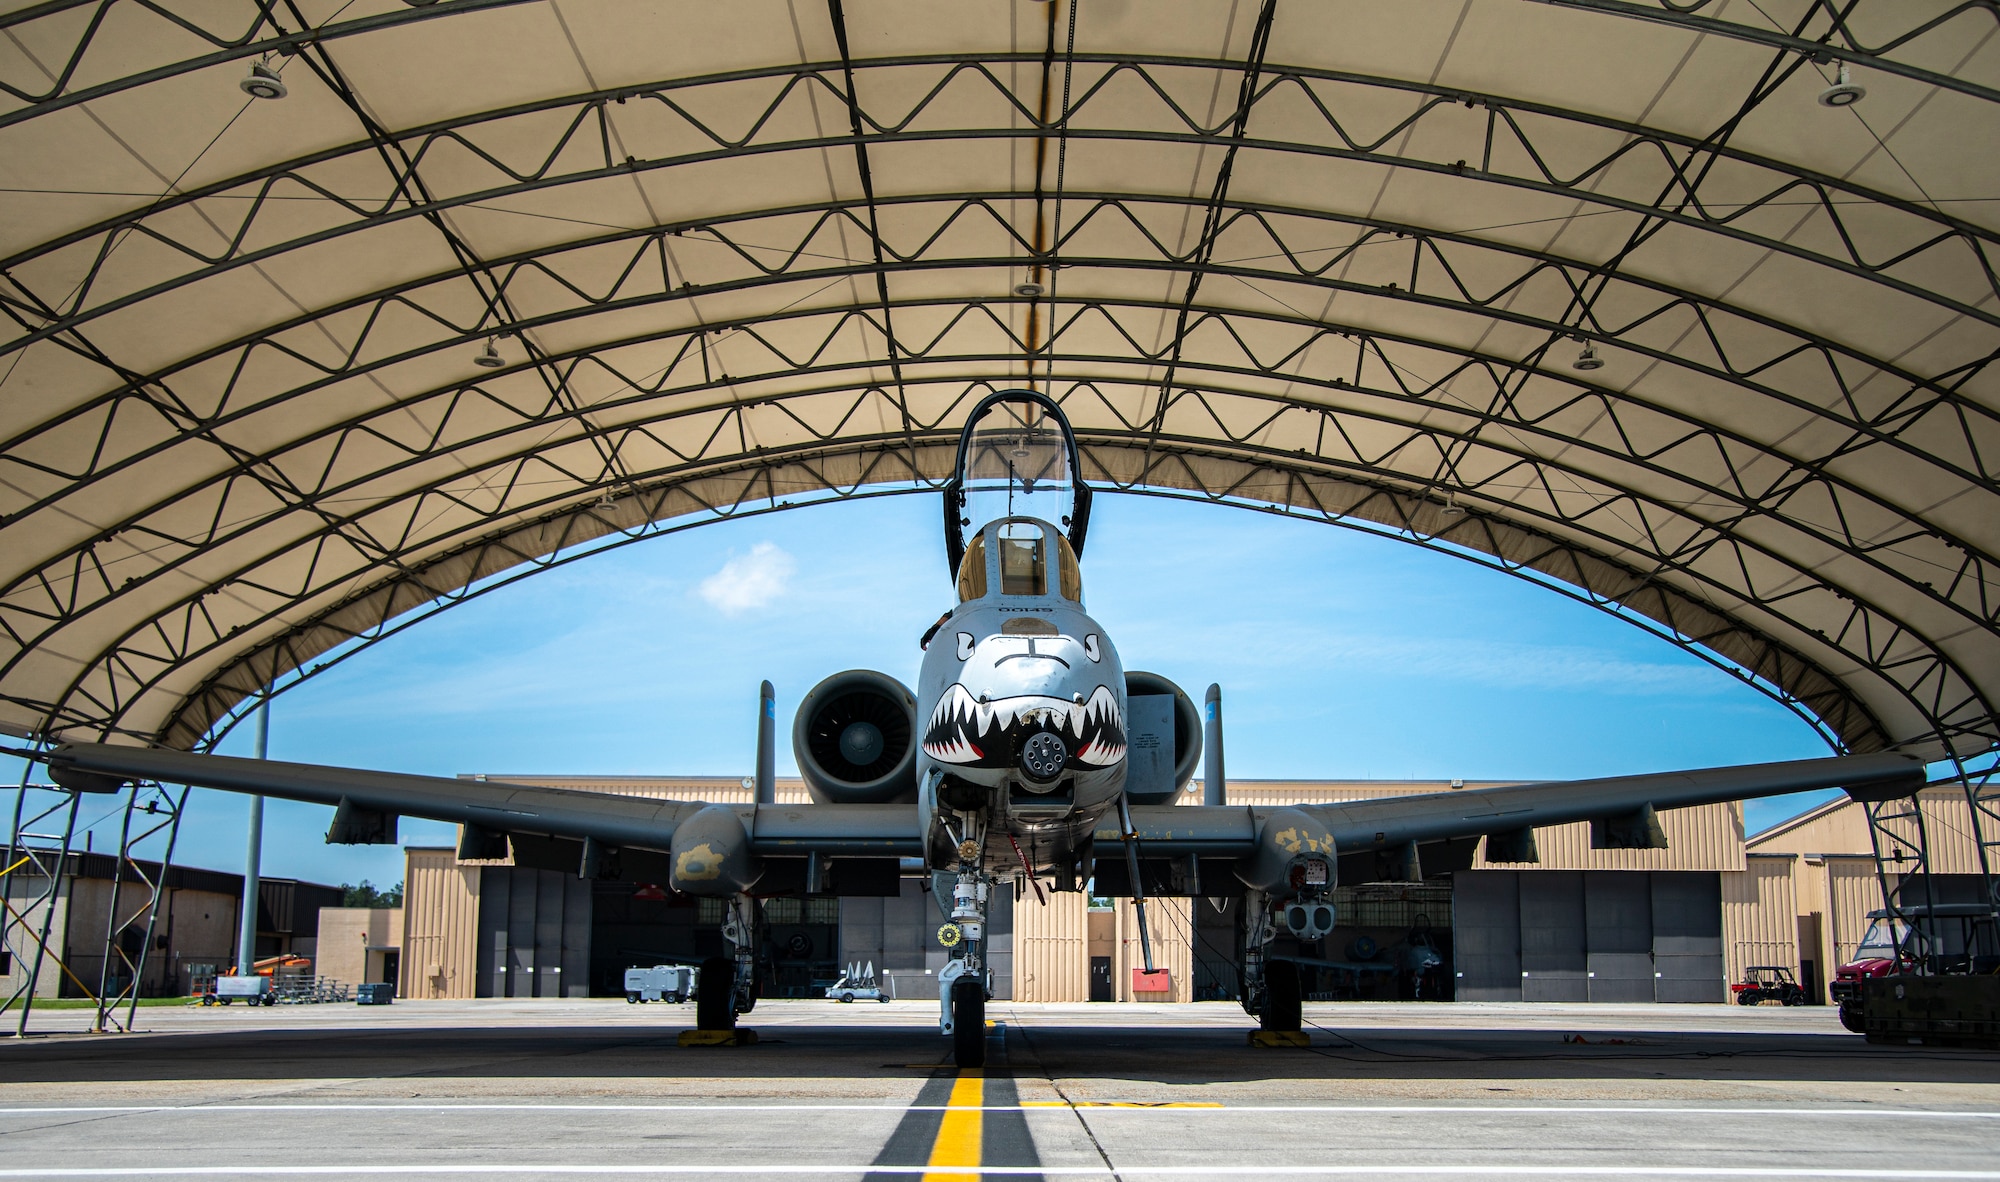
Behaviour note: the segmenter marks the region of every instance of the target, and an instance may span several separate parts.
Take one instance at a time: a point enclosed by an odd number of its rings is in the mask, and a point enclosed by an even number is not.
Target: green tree
[[[400,881],[392,888],[378,889],[368,880],[364,879],[360,884],[342,884],[340,888],[343,894],[343,906],[359,908],[397,908],[403,905],[404,884]]]

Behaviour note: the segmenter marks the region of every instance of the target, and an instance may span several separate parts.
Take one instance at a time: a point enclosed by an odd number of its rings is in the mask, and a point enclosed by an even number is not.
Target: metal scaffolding
[[[94,854],[77,844],[91,826],[79,826],[85,792],[30,781],[25,773],[17,791],[5,861],[0,863],[0,898],[6,912],[0,918],[0,956],[16,983],[0,1006],[0,1016],[13,1012],[15,1037],[26,1037],[38,990],[51,968],[60,974],[57,991],[90,1000],[94,1008],[92,1032],[126,1032],[132,1030],[148,960],[153,951],[156,923],[189,790],[142,782],[129,785],[115,811],[121,818],[118,845],[112,857],[111,883],[98,976],[94,983],[74,967],[70,940],[77,902],[74,880]],[[151,868],[136,856],[137,848],[156,839],[164,843],[162,856]]]
[[[5,864],[0,865],[0,899],[5,903],[5,920],[0,925],[0,948],[18,981],[0,1009],[0,1016],[17,1008],[15,1037],[24,1037],[42,973],[51,962],[79,988],[88,990],[51,945],[58,902],[69,870],[82,793],[28,780],[28,771],[36,765],[26,764],[17,793]]]

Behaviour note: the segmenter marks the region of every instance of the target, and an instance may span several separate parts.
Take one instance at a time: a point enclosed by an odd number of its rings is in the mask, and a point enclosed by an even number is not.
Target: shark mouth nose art
[[[1039,732],[1060,735],[1071,752],[1071,762],[1093,767],[1113,766],[1126,756],[1126,738],[1117,700],[1108,687],[1100,685],[1084,703],[1043,695],[1021,695],[982,703],[961,684],[953,684],[941,697],[928,722],[923,743],[924,752],[940,762],[973,767],[1014,767],[1027,741]]]

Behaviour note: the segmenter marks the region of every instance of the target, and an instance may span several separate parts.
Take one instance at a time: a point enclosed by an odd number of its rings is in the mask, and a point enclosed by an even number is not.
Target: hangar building
[[[9,9],[0,234],[0,731],[38,745],[85,739],[207,751],[260,704],[402,630],[509,581],[673,531],[860,496],[937,495],[968,405],[996,387],[1029,385],[1062,404],[1093,489],[1274,513],[1392,538],[1512,575],[1605,611],[1738,676],[1812,725],[1833,751],[1976,760],[2000,744],[2000,225],[1990,4],[1769,5],[1559,0],[1536,4],[1119,4],[938,6],[457,2],[326,6],[46,3]],[[1514,904],[1474,926],[1521,933],[1524,984],[1625,980],[1636,991],[1639,940],[1593,953],[1590,898],[1546,869],[1516,872]],[[1659,923],[1695,901],[1647,886],[1648,956],[1713,957]],[[1544,906],[1584,929],[1537,978]]]
[[[1745,840],[1740,805],[1722,804],[1661,813],[1669,849],[1594,850],[1583,823],[1539,831],[1540,864],[1473,863],[1463,870],[1434,869],[1423,882],[1342,886],[1341,921],[1307,987],[1317,997],[1640,1002],[1720,1002],[1748,965],[1785,964],[1820,998],[1833,966],[1851,955],[1881,897],[1862,811],[1843,799]],[[722,952],[716,905],[626,879],[585,881],[565,872],[459,860],[452,848],[410,848],[404,910],[374,920],[401,923],[400,993],[405,997],[616,996],[631,965],[695,960]],[[1050,893],[1042,904],[1020,884],[996,911],[992,940],[999,996],[1029,1001],[1187,1001],[1233,997],[1233,900],[1161,899],[1150,908],[1157,961],[1170,970],[1171,992],[1133,993],[1131,970],[1143,964],[1130,900]],[[896,896],[767,900],[772,959],[767,996],[804,996],[850,961],[870,961],[891,977],[898,997],[935,997],[934,975],[946,956],[931,934],[941,921],[922,876],[911,876]],[[1491,785],[1416,781],[1233,781],[1230,801],[1248,806],[1330,802]],[[1924,793],[1940,890],[1977,889],[1977,857],[1962,793],[1953,787]],[[751,798],[746,782],[732,778],[496,776],[491,779],[578,790],[739,803]],[[1427,974],[1410,971],[1404,958],[1418,944],[1436,951],[1441,963]],[[779,804],[807,802],[802,781],[779,780]]]
[[[83,997],[78,980],[97,990],[102,979],[117,859],[105,853],[70,853],[52,898],[37,861],[24,859],[14,872],[0,879],[0,892],[10,911],[9,935],[17,941],[23,931],[38,931],[49,909],[50,947],[64,967],[46,968],[36,980],[36,997]],[[138,996],[179,996],[189,992],[194,979],[233,965],[244,888],[241,874],[179,866],[168,867]],[[339,887],[266,876],[260,879],[256,952],[259,957],[286,953],[313,956],[317,947],[321,914],[343,900]],[[28,977],[26,944],[0,945],[0,996],[10,996]],[[133,889],[129,873],[120,906],[121,922],[145,911],[146,891]],[[148,879],[158,880],[160,868],[157,862],[137,863]],[[134,942],[123,949],[133,959],[139,950]],[[143,932],[133,931],[127,941],[143,940]]]

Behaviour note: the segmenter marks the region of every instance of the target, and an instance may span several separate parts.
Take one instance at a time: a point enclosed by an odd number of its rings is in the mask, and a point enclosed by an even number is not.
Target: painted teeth
[[[981,746],[988,736],[1039,723],[1065,735],[1079,749],[1075,758],[1091,766],[1108,766],[1126,757],[1126,743],[1117,699],[1108,687],[1098,686],[1085,703],[1046,695],[1021,695],[994,702],[979,702],[962,684],[952,684],[933,710],[923,750],[940,762],[967,763],[986,758]]]

